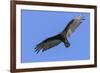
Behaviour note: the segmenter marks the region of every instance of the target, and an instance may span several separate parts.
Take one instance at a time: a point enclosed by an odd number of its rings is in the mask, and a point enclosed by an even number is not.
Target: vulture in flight
[[[38,53],[40,51],[44,52],[45,51],[58,45],[59,45],[62,41],[67,49],[70,45],[69,40],[68,42],[68,37],[70,37],[70,36],[75,30],[82,22],[83,19],[84,21],[83,16],[77,16],[71,20],[68,24],[63,31],[56,35],[48,38],[44,40],[38,44],[37,44],[35,48],[35,52]]]

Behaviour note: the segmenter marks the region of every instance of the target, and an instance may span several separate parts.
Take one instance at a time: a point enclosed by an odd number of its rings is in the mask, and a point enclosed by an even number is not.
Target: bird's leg
[[[66,39],[64,43],[67,48],[70,47],[70,44],[68,40]]]

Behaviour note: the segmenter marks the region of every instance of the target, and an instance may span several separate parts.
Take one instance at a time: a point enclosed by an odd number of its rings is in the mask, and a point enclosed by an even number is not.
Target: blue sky
[[[71,12],[51,11],[44,11],[28,10],[21,10],[21,39],[22,37],[21,44],[21,58],[22,63],[37,62],[60,61],[64,61],[81,60],[85,60],[90,59],[90,14],[88,13]],[[71,45],[69,48],[66,48],[63,43],[59,44],[59,45],[48,50],[42,53],[43,52],[41,52],[37,54],[36,53],[34,50],[34,49],[38,43],[39,43],[47,38],[55,35],[62,31],[66,26],[70,20],[74,18],[75,16],[79,16],[80,15],[84,16],[84,20],[85,19],[81,24],[75,31],[71,36],[72,37],[68,38],[69,41]]]

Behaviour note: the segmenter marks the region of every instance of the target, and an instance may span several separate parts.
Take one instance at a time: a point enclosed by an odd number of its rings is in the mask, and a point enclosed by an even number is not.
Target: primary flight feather
[[[82,22],[82,20],[84,20],[82,16],[77,16],[71,20],[62,32],[52,37],[48,38],[36,45],[35,50],[37,53],[40,51],[44,52],[45,51],[60,44],[62,41],[64,43],[65,47],[69,47],[70,45],[69,40],[68,42],[68,37],[70,37],[70,36],[75,30]]]

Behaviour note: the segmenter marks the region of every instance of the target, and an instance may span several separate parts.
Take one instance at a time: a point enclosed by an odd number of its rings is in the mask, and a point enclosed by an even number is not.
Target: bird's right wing
[[[44,52],[45,51],[55,46],[56,46],[61,43],[61,41],[56,39],[49,38],[40,43],[35,47],[35,51],[38,53],[40,51]]]
[[[65,35],[68,37],[71,35],[80,24],[81,23],[83,22],[80,20],[83,20],[83,17],[81,16],[76,16],[75,18],[70,21],[64,30],[63,33]]]

